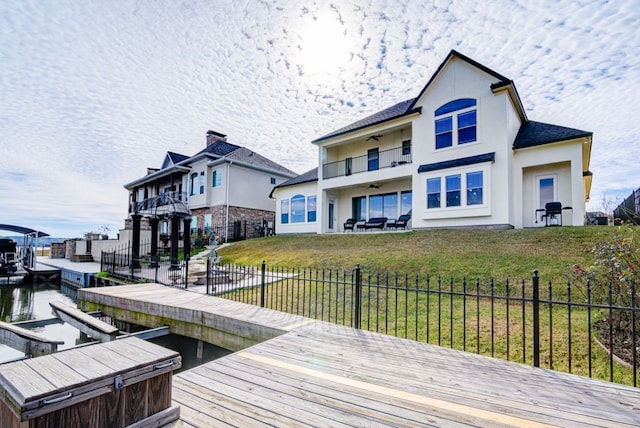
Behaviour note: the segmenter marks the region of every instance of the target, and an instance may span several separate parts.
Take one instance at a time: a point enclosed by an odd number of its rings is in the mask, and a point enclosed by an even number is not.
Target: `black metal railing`
[[[401,147],[378,152],[378,159],[371,159],[368,155],[347,158],[342,160],[323,164],[323,178],[326,179],[336,177],[349,175],[386,168],[394,167],[406,164],[412,163],[412,157],[410,153],[403,154],[403,149],[406,153],[406,149]]]
[[[188,194],[183,192],[177,192],[173,191],[171,192],[165,192],[158,195],[135,202],[135,210],[129,212],[142,213],[150,212],[159,213],[188,212]]]
[[[184,288],[188,287],[189,271],[188,260],[183,257],[172,261],[169,250],[165,248],[158,248],[156,256],[151,256],[151,241],[145,241],[140,244],[139,258],[133,258],[133,251],[130,243],[125,244],[110,251],[101,251],[101,271],[106,272],[111,276],[134,282],[153,282],[176,287]]]
[[[358,266],[351,270],[268,268],[264,263],[260,266],[221,265],[210,263],[207,268],[207,293],[233,300],[325,321],[448,347],[546,368],[638,386],[638,344],[636,337],[640,329],[640,313],[634,284],[629,285],[630,305],[614,305],[611,298],[595,298],[589,284],[551,283],[541,284],[537,270],[531,280],[497,283],[493,279],[472,281],[393,274],[377,274],[365,271]],[[617,329],[619,319],[627,320],[628,334],[623,337]],[[622,362],[617,355],[626,353],[626,362]]]

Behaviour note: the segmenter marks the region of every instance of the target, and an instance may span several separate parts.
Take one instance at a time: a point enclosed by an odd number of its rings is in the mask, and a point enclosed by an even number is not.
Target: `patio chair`
[[[563,207],[561,202],[549,202],[545,204],[544,215],[543,213],[542,217],[545,221],[545,226],[562,226],[563,222],[562,216],[565,210],[572,210],[572,207]]]
[[[397,220],[392,220],[386,223],[387,228],[393,228],[397,230],[399,228],[406,229],[407,225],[407,224],[411,218],[411,214],[405,214],[400,216]]]
[[[343,226],[345,232],[348,230],[354,231],[355,221],[353,218],[350,218],[346,220]]]

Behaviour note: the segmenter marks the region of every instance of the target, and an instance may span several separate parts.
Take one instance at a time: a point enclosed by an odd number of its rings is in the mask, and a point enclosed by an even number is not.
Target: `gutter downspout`
[[[225,192],[226,194],[225,199],[226,207],[225,218],[226,216],[225,222],[227,229],[225,233],[225,242],[228,242],[229,220],[229,186],[230,168],[233,163],[233,161],[231,160],[227,160],[228,163],[227,168],[227,176]]]

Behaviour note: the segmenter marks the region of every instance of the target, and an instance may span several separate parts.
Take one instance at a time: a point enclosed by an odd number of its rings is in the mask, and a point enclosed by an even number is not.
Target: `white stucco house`
[[[456,227],[518,228],[544,226],[550,222],[546,203],[553,202],[562,210],[552,219],[564,225],[583,225],[592,177],[589,167],[593,133],[529,120],[513,81],[455,51],[451,51],[418,95],[312,141],[318,148],[320,167],[275,186],[270,195],[276,199],[276,229],[278,233],[326,233],[343,231],[344,222],[350,218],[361,221],[377,218],[396,219],[403,214],[410,214],[412,229]]]

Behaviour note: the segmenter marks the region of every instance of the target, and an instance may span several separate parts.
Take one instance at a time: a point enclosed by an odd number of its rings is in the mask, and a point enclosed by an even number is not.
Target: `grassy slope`
[[[292,267],[315,267],[352,269],[356,264],[372,272],[393,272],[475,278],[493,277],[497,280],[530,278],[534,269],[539,269],[542,280],[563,281],[573,265],[589,266],[593,260],[591,249],[596,242],[610,239],[613,233],[612,227],[559,227],[516,230],[444,230],[415,231],[404,233],[357,233],[326,235],[315,235],[277,236],[236,243],[219,251],[224,262],[244,264],[259,264],[264,260],[269,265]]]

